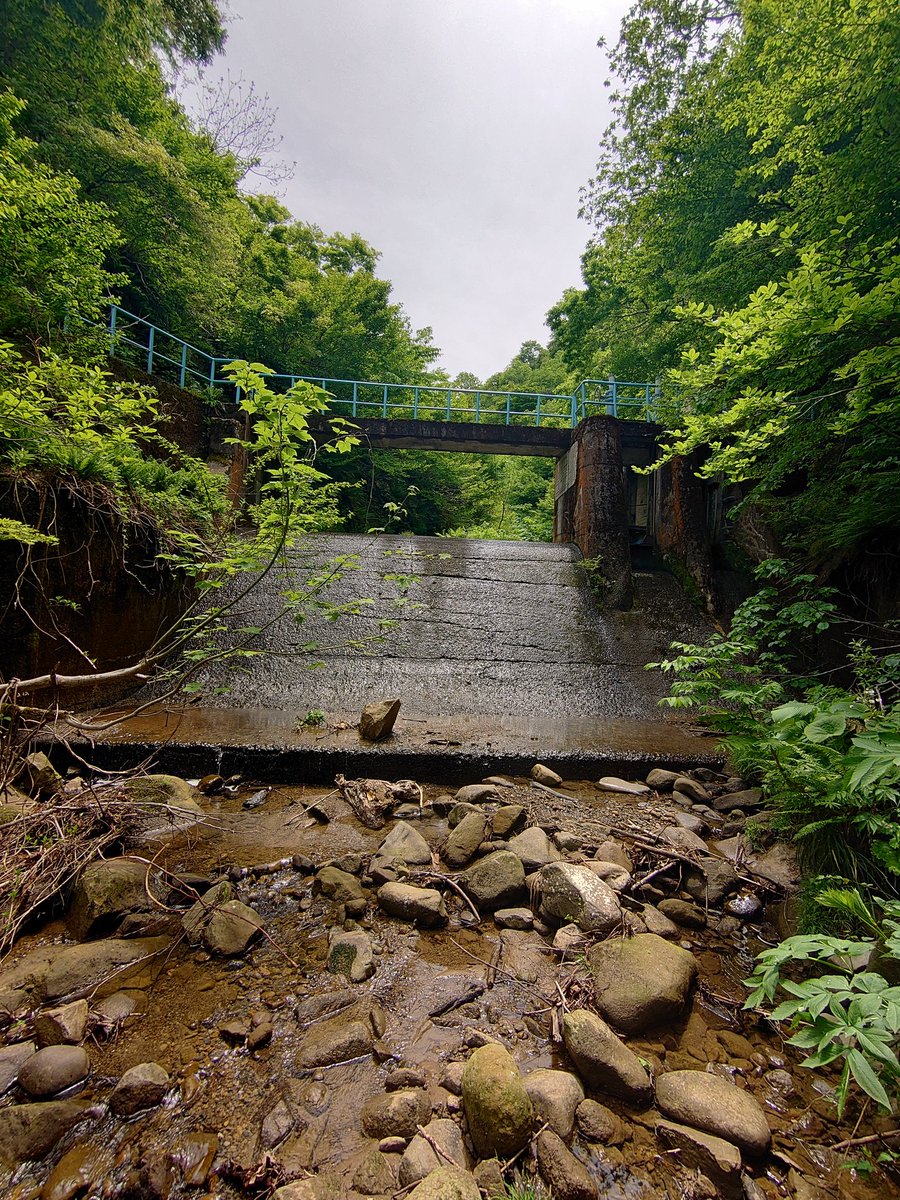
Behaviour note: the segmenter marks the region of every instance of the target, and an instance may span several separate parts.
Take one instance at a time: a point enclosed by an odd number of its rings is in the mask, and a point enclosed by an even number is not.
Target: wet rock
[[[552,944],[555,949],[562,951],[573,951],[584,945],[587,939],[583,931],[573,923],[569,923],[560,927],[553,936]]]
[[[63,1044],[78,1044],[84,1038],[89,1014],[89,1007],[86,1000],[82,999],[60,1007],[42,1012],[34,1020],[34,1035],[39,1047]]]
[[[40,1192],[41,1200],[71,1200],[75,1197],[88,1193],[94,1188],[93,1195],[98,1194],[94,1186],[102,1182],[104,1170],[101,1149],[89,1146],[75,1146],[64,1155],[52,1170]]]
[[[147,869],[145,865],[126,858],[115,858],[91,863],[85,868],[75,885],[72,901],[66,920],[70,932],[79,941],[112,930],[125,914],[148,910],[152,905],[144,886],[147,881]]]
[[[623,1043],[602,1019],[587,1010],[574,1010],[563,1015],[563,1038],[566,1048],[580,1075],[591,1088],[639,1104],[649,1100],[651,1089],[650,1078],[637,1056]]]
[[[49,1003],[96,988],[102,982],[116,974],[122,980],[128,973],[128,968],[141,969],[140,965],[147,963],[147,972],[151,970],[149,961],[172,945],[168,936],[128,940],[106,939],[90,943],[41,949],[28,955],[7,972],[0,975],[0,994],[3,1006],[15,1009],[31,997]],[[8,1000],[15,993],[19,993],[11,1005]],[[152,969],[159,969],[157,961]]]
[[[322,868],[316,875],[314,882],[314,888],[327,898],[332,900],[336,903],[345,903],[367,899],[367,894],[355,876],[331,864]]]
[[[616,893],[587,867],[582,865],[557,862],[544,867],[540,873],[541,906],[540,915],[544,918],[551,918],[561,922],[573,922],[586,931],[605,933],[610,931],[621,921],[621,909]]]
[[[460,1062],[450,1062],[446,1067],[439,1082],[441,1086],[455,1096],[461,1096],[462,1092],[462,1075],[464,1067],[464,1063]]]
[[[563,782],[562,777],[543,764],[537,763],[532,768],[530,774],[531,779],[545,786],[554,787],[560,786]]]
[[[576,852],[580,850],[584,843],[583,838],[576,834],[564,830],[560,830],[553,834],[553,841],[557,848],[563,852]]]
[[[735,792],[728,792],[715,798],[712,803],[717,812],[729,812],[735,809],[747,810],[761,807],[763,803],[763,796],[760,789],[751,788]]]
[[[681,1015],[687,1003],[693,981],[698,971],[698,964],[692,953],[649,932],[626,939],[606,941],[592,948],[587,957],[593,979],[595,1004],[602,1014],[614,1027],[628,1034],[637,1034],[664,1022],[671,1022]]]
[[[374,886],[378,887],[385,883],[392,882],[397,882],[399,879],[399,874],[393,865],[394,860],[376,858],[371,861],[369,869],[369,876],[371,881]]]
[[[758,896],[751,893],[746,893],[732,897],[725,902],[724,909],[729,916],[736,917],[742,920],[753,920],[761,914],[763,906]]]
[[[361,1115],[362,1127],[367,1136],[377,1139],[388,1137],[413,1138],[419,1124],[424,1125],[431,1117],[432,1103],[425,1089],[402,1089],[372,1097],[363,1104]]]
[[[135,1011],[136,1005],[135,999],[126,992],[120,991],[111,994],[98,1002],[95,1007],[95,1013],[105,1027],[110,1028],[124,1021]]]
[[[43,800],[49,799],[63,789],[64,783],[62,777],[52,765],[46,754],[42,752],[35,752],[26,756],[22,761],[21,769],[17,779],[18,784],[32,797]]]
[[[379,1140],[378,1145],[378,1149],[385,1154],[402,1154],[406,1147],[407,1143],[407,1139],[400,1137],[387,1137]]]
[[[374,1037],[370,1022],[359,1018],[348,1019],[344,1013],[315,1025],[308,1030],[297,1056],[297,1066],[302,1069],[311,1069],[349,1060],[371,1053]]]
[[[489,816],[481,811],[469,812],[455,827],[450,834],[441,852],[443,859],[452,867],[462,867],[469,863],[478,851],[480,845],[487,835],[489,824]]]
[[[688,830],[676,825],[665,828],[662,832],[662,838],[672,846],[683,852],[697,852],[705,855],[709,852],[705,841],[697,835]]]
[[[261,1125],[260,1139],[262,1146],[266,1149],[275,1149],[294,1129],[295,1122],[291,1110],[285,1100],[281,1098],[266,1115]]]
[[[646,782],[649,787],[662,792],[672,790],[676,782],[680,777],[678,773],[662,769],[654,769],[647,775]]]
[[[245,1042],[250,1031],[249,1021],[236,1019],[222,1022],[218,1028],[219,1036],[229,1045],[234,1046],[241,1045]]]
[[[454,1121],[446,1118],[437,1118],[423,1126],[423,1132],[440,1147],[441,1155],[437,1153],[427,1138],[421,1134],[416,1134],[402,1156],[397,1177],[402,1188],[419,1182],[449,1159],[454,1166],[468,1171],[470,1163],[459,1127]]]
[[[509,848],[522,862],[527,872],[539,869],[552,862],[559,861],[561,853],[552,843],[544,830],[538,826],[534,826],[509,839]]]
[[[491,912],[513,904],[524,895],[525,873],[521,860],[510,851],[497,851],[474,863],[460,877],[459,882],[479,909]]]
[[[668,918],[683,928],[699,930],[706,927],[707,920],[703,911],[692,903],[675,898],[662,900],[657,907]]]
[[[448,1166],[442,1166],[434,1170],[409,1193],[410,1200],[480,1200],[480,1192],[472,1174],[457,1168]]]
[[[546,1129],[537,1137],[537,1160],[540,1173],[555,1200],[596,1200],[598,1192],[596,1184],[587,1170],[575,1157],[557,1134]]]
[[[431,865],[432,859],[431,848],[420,832],[403,820],[395,824],[382,843],[378,852],[381,857],[395,860],[411,865]]]
[[[738,1200],[742,1193],[741,1176],[741,1155],[737,1147],[721,1138],[688,1127],[664,1120],[658,1120],[655,1127],[656,1136],[665,1148],[678,1151],[677,1161],[682,1166],[699,1171],[710,1180],[726,1200]]]
[[[753,860],[750,864],[754,873],[789,891],[794,889],[799,883],[801,876],[794,849],[785,843],[777,842],[764,854]]]
[[[274,1027],[269,1021],[263,1021],[251,1029],[247,1036],[246,1042],[248,1050],[254,1052],[267,1046],[271,1041],[274,1035]]]
[[[53,1045],[37,1051],[19,1070],[18,1084],[28,1095],[35,1099],[51,1097],[86,1079],[90,1071],[90,1058],[82,1047],[63,1045]]]
[[[189,941],[195,945],[201,942],[210,952],[225,957],[241,955],[264,927],[264,920],[255,910],[232,897],[232,887],[228,882],[222,881],[207,892],[182,916],[182,924]]]
[[[138,1112],[161,1104],[170,1085],[169,1075],[157,1062],[145,1062],[132,1067],[123,1074],[114,1088],[109,1100],[110,1109],[116,1116],[127,1117]]]
[[[426,1078],[422,1072],[412,1067],[398,1067],[388,1072],[385,1081],[385,1091],[392,1091],[413,1088],[426,1088]]]
[[[501,839],[509,838],[518,831],[525,823],[527,819],[527,810],[522,804],[506,804],[495,810],[492,820],[492,825],[494,836]]]
[[[674,818],[675,824],[692,832],[701,837],[705,835],[708,829],[708,824],[702,817],[693,812],[679,812],[674,814]]]
[[[646,796],[651,789],[644,783],[627,781],[618,777],[607,776],[598,780],[596,786],[601,790],[632,796]]]
[[[353,1190],[363,1195],[387,1195],[396,1191],[396,1180],[388,1159],[380,1149],[373,1149],[362,1159],[352,1178]]]
[[[509,929],[523,931],[532,930],[534,923],[534,918],[531,909],[522,906],[497,910],[494,914],[494,922],[502,929]]]
[[[616,863],[595,860],[588,864],[591,871],[614,891],[619,893],[627,889],[632,883],[631,873]]]
[[[199,1188],[205,1185],[218,1149],[218,1138],[216,1134],[207,1132],[190,1133],[182,1137],[173,1155],[174,1159],[180,1167],[184,1184],[190,1188]]]
[[[370,936],[363,930],[345,931],[333,928],[329,935],[329,946],[327,962],[327,968],[330,973],[344,975],[353,983],[363,982],[374,974],[375,967]]]
[[[632,860],[622,845],[617,841],[611,839],[601,842],[594,855],[594,861],[611,862],[617,864],[629,872],[633,870]]]
[[[500,801],[500,795],[495,784],[487,783],[482,783],[463,786],[456,793],[454,798],[457,803],[473,805]]]
[[[500,1161],[496,1157],[482,1160],[476,1164],[473,1174],[480,1191],[489,1200],[507,1196],[507,1192]]]
[[[688,1125],[733,1143],[749,1154],[760,1155],[768,1149],[771,1136],[764,1112],[752,1095],[725,1079],[705,1071],[680,1070],[663,1074],[657,1079],[656,1090],[658,1108],[675,1122]]]
[[[186,781],[175,776],[164,774],[152,774],[144,776],[138,776],[124,782],[122,786],[129,800],[142,805],[165,806],[172,810],[179,810],[193,817],[204,817],[203,809],[194,797],[193,789]]]
[[[76,1100],[64,1100],[41,1103],[28,1103],[0,1109],[0,1164],[9,1168],[17,1166],[23,1161],[42,1159],[72,1127],[94,1113],[85,1102]]]
[[[678,926],[668,917],[657,908],[648,904],[643,906],[640,914],[648,932],[669,940],[679,937],[680,933]]]
[[[499,1155],[506,1158],[518,1152],[530,1139],[533,1117],[533,1107],[514,1059],[502,1045],[492,1043],[475,1050],[466,1063],[462,1075],[462,1099],[471,1138],[480,1157]]]
[[[37,1049],[35,1042],[28,1041],[14,1044],[0,1048],[0,1096],[4,1095],[13,1085],[16,1081],[19,1071],[26,1061],[33,1056]]]
[[[552,1131],[564,1140],[568,1140],[574,1129],[576,1108],[584,1099],[584,1090],[578,1078],[569,1072],[542,1068],[529,1072],[525,1077],[525,1088],[535,1109],[536,1120],[547,1123]]]
[[[694,803],[708,803],[710,799],[709,791],[700,783],[688,776],[681,775],[674,781],[673,790],[677,791],[684,795],[688,796]]]
[[[359,733],[360,737],[370,741],[379,741],[388,737],[391,733],[400,710],[401,704],[400,698],[366,704],[362,711],[359,723]]]
[[[575,1117],[579,1133],[586,1139],[603,1145],[618,1146],[626,1140],[627,1132],[624,1122],[609,1108],[591,1099],[585,1099],[577,1107]]]
[[[377,892],[378,904],[383,911],[402,920],[413,922],[424,928],[436,928],[446,923],[448,916],[442,895],[435,889],[417,887],[397,882],[384,884]]]
[[[689,869],[685,875],[684,888],[698,903],[715,907],[719,907],[727,895],[737,889],[741,884],[734,867],[724,859],[708,856],[700,859],[698,870]]]

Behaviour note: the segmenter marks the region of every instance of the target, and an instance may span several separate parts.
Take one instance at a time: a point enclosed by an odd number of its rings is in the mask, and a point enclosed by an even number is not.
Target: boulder
[[[735,809],[740,809],[744,811],[761,807],[764,803],[762,790],[755,789],[746,789],[734,792],[729,792],[715,798],[712,803],[717,812],[729,812]]]
[[[72,901],[66,920],[69,930],[77,940],[82,941],[89,937],[112,931],[126,913],[145,911],[154,907],[145,887],[148,882],[146,865],[127,858],[114,858],[91,863],[85,868],[75,885]]]
[[[731,1143],[720,1138],[688,1127],[664,1120],[657,1120],[654,1132],[665,1149],[678,1151],[677,1160],[681,1166],[699,1171],[710,1180],[726,1200],[739,1200],[743,1192],[741,1180],[742,1161],[740,1151]]]
[[[750,1155],[761,1155],[768,1149],[771,1139],[770,1129],[762,1108],[752,1095],[726,1079],[705,1071],[679,1070],[665,1073],[658,1078],[656,1084],[657,1104],[661,1111],[675,1122],[696,1128],[732,1143]]]
[[[264,920],[254,909],[233,898],[231,885],[225,880],[208,890],[182,917],[182,925],[189,941],[195,945],[202,942],[209,951],[224,957],[233,957],[241,954],[264,927]]]
[[[524,1078],[525,1087],[535,1109],[536,1119],[547,1123],[552,1131],[564,1140],[568,1140],[574,1129],[576,1108],[584,1099],[584,1089],[576,1076],[567,1071],[540,1068],[529,1072]]]
[[[555,847],[546,833],[540,826],[532,826],[509,840],[509,848],[522,862],[526,872],[537,870],[550,863],[561,860],[561,852]]]
[[[794,890],[800,882],[801,874],[794,848],[786,843],[776,842],[766,853],[752,860],[749,865],[754,873],[788,891]]]
[[[89,1006],[87,1000],[81,999],[60,1007],[44,1011],[35,1018],[33,1023],[34,1035],[40,1047],[63,1044],[78,1044],[84,1039],[89,1013]]]
[[[632,882],[632,877],[629,871],[623,868],[617,863],[594,860],[588,864],[590,869],[598,878],[602,880],[616,893],[620,893],[628,888]]]
[[[367,740],[372,741],[383,740],[391,734],[401,706],[400,698],[366,704],[362,711],[359,723],[359,736]]]
[[[561,1138],[551,1130],[545,1130],[537,1137],[537,1158],[540,1175],[547,1185],[554,1200],[597,1200],[598,1192],[596,1184],[587,1170],[566,1146]]]
[[[54,959],[35,987],[37,995],[49,1003],[88,990],[93,991],[105,981],[115,976],[117,986],[122,987],[127,979],[133,980],[134,973],[140,971],[142,977],[155,975],[160,967],[159,956],[172,945],[172,938],[162,936],[127,940],[109,939],[82,944],[54,948]]]
[[[145,1062],[132,1067],[123,1074],[114,1088],[109,1100],[110,1110],[117,1116],[126,1117],[161,1104],[170,1085],[169,1076],[162,1066],[155,1062]]]
[[[76,1100],[64,1100],[39,1103],[28,1103],[0,1109],[0,1164],[8,1168],[17,1167],[22,1161],[42,1159],[72,1127],[94,1113],[85,1102]]]
[[[345,903],[367,902],[367,893],[355,876],[332,865],[328,865],[322,868],[316,875],[314,881],[314,888],[327,898],[332,900],[336,903]]]
[[[363,1195],[388,1195],[396,1190],[397,1184],[387,1156],[380,1149],[371,1149],[359,1164],[352,1178],[352,1189]]]
[[[378,889],[377,896],[379,907],[388,914],[403,920],[415,923],[424,928],[436,928],[446,923],[448,916],[442,895],[437,889],[421,888],[398,882],[390,882],[383,885]]]
[[[505,1159],[521,1150],[530,1138],[534,1114],[532,1104],[515,1061],[504,1047],[494,1042],[475,1050],[466,1063],[462,1075],[462,1098],[470,1135],[480,1157],[500,1156]]]
[[[646,782],[649,787],[659,791],[671,791],[679,777],[677,772],[661,769],[654,769],[647,775]]]
[[[371,1138],[398,1137],[411,1138],[416,1134],[418,1125],[424,1125],[431,1117],[432,1105],[427,1092],[420,1088],[409,1088],[377,1095],[366,1101],[361,1111],[361,1122],[364,1133]]]
[[[629,855],[620,843],[611,838],[600,843],[594,856],[594,861],[611,862],[617,864],[629,872],[633,871],[633,864]]]
[[[627,781],[618,777],[603,777],[597,781],[597,788],[604,791],[633,796],[645,796],[649,794],[651,788],[645,783]]]
[[[687,776],[681,775],[676,778],[673,785],[673,789],[690,798],[692,802],[705,804],[709,802],[710,798],[708,791],[702,784]]]
[[[641,910],[640,916],[644,923],[648,932],[669,940],[678,938],[680,934],[678,925],[653,905],[645,904]]]
[[[19,1069],[36,1053],[37,1047],[34,1042],[28,1041],[14,1044],[0,1048],[0,1096],[5,1095],[17,1080]]]
[[[37,799],[47,800],[63,789],[64,781],[62,777],[56,770],[45,753],[38,751],[28,755],[23,759],[17,781],[27,794]]]
[[[719,908],[726,897],[740,886],[740,880],[737,873],[731,863],[721,858],[708,856],[701,858],[697,869],[688,869],[683,883],[684,889],[700,904]]]
[[[474,805],[500,801],[500,794],[496,785],[488,783],[481,783],[463,786],[455,793],[454,800],[458,803]]]
[[[494,920],[499,928],[526,931],[532,929],[534,925],[534,917],[531,909],[526,907],[513,907],[497,910],[494,914]]]
[[[510,851],[496,851],[477,861],[460,876],[459,882],[479,909],[491,912],[513,904],[525,895],[525,872],[521,860]]]
[[[524,825],[527,818],[527,810],[522,804],[506,804],[495,810],[492,820],[493,833],[495,837],[503,839],[511,836]]]
[[[693,981],[699,969],[693,953],[652,933],[645,933],[626,939],[608,940],[593,947],[587,957],[593,979],[595,1003],[600,1012],[615,1028],[627,1034],[636,1034],[663,1023],[672,1022],[682,1014],[687,1003]]]
[[[380,857],[393,859],[411,865],[431,865],[432,859],[431,848],[421,833],[405,821],[398,821],[385,838],[378,851]]]
[[[469,1172],[445,1165],[434,1170],[409,1193],[409,1200],[481,1200],[480,1192],[473,1176]]]
[[[687,811],[674,813],[674,821],[676,825],[698,835],[702,838],[708,830],[708,825],[706,821],[695,812]]]
[[[360,983],[371,977],[375,970],[371,940],[368,934],[362,929],[349,931],[334,929],[330,932],[327,965],[328,972],[345,975],[352,983]]]
[[[342,1012],[337,1016],[314,1024],[308,1029],[297,1055],[296,1062],[299,1069],[311,1069],[349,1060],[371,1053],[374,1037],[370,1022],[357,1017],[349,1018]]]
[[[195,798],[193,789],[186,781],[175,776],[164,774],[152,774],[143,776],[137,776],[124,782],[122,786],[129,801],[143,805],[164,806],[200,817],[204,815],[202,808]]]
[[[476,854],[481,843],[485,840],[489,826],[489,816],[480,810],[467,814],[453,829],[440,853],[450,867],[462,867],[469,863]]]
[[[34,1099],[43,1099],[51,1097],[85,1080],[90,1072],[90,1059],[86,1051],[80,1047],[64,1045],[55,1045],[39,1050],[27,1060],[18,1072],[18,1086]]]
[[[626,1140],[627,1134],[625,1125],[620,1117],[605,1106],[591,1099],[585,1099],[579,1105],[576,1111],[576,1122],[580,1135],[587,1140],[606,1145],[620,1145]]]
[[[451,1164],[464,1170],[469,1168],[470,1162],[459,1126],[452,1119],[438,1118],[423,1126],[423,1134],[416,1134],[404,1152],[400,1162],[398,1180],[402,1188],[419,1182],[449,1159]],[[432,1142],[440,1147],[440,1155],[433,1147]]]
[[[670,898],[659,902],[658,909],[662,914],[677,925],[683,928],[699,930],[706,927],[707,920],[704,912],[694,904],[675,898]]]
[[[563,781],[561,776],[544,765],[537,762],[532,768],[530,774],[531,779],[545,786],[552,787],[557,787],[561,785]]]
[[[583,931],[609,933],[621,921],[621,908],[615,892],[585,865],[556,862],[544,867],[540,872],[539,881],[541,896],[540,916],[560,922],[575,922]]]
[[[694,852],[705,855],[709,852],[705,841],[696,834],[680,826],[676,825],[665,828],[662,832],[662,838],[671,845],[683,853]]]
[[[447,816],[448,826],[453,830],[467,816],[473,814],[481,814],[482,810],[479,806],[469,802],[460,802],[454,804],[449,810]]]
[[[563,1015],[563,1038],[566,1049],[581,1076],[592,1089],[639,1104],[645,1103],[650,1099],[651,1087],[649,1075],[637,1057],[616,1035],[602,1019],[587,1010],[573,1010]]]

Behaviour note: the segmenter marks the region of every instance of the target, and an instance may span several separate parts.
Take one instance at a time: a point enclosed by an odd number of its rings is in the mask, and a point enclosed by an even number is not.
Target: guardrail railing
[[[582,381],[572,395],[507,391],[492,389],[350,380],[300,374],[277,373],[268,377],[271,386],[288,388],[298,381],[315,383],[331,394],[330,407],[338,414],[351,417],[399,418],[563,428],[576,426],[586,416],[602,414],[627,419],[656,420],[660,407],[659,383],[590,379]],[[130,362],[150,374],[176,382],[179,386],[234,391],[234,385],[221,372],[233,357],[212,355],[117,305],[111,305],[106,331],[109,355]]]

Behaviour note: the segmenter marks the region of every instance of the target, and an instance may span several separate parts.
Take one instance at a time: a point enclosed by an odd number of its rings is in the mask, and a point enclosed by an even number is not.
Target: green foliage
[[[15,541],[25,546],[32,546],[41,544],[52,545],[58,544],[58,539],[53,535],[41,532],[33,526],[15,519],[0,517],[0,541]]]

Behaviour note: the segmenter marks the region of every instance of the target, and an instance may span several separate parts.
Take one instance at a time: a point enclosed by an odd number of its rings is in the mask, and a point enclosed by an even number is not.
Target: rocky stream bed
[[[334,791],[209,778],[193,783],[152,775],[136,784],[160,814],[133,843],[84,870],[62,913],[21,937],[0,967],[0,1190],[12,1200],[275,1196],[277,1200],[341,1200],[356,1196],[422,1200],[472,1200],[537,1183],[559,1200],[634,1200],[886,1197],[900,1194],[889,1176],[858,1174],[836,1143],[893,1127],[852,1100],[838,1128],[832,1097],[834,1078],[802,1070],[778,1027],[742,1009],[754,954],[784,936],[784,902],[795,879],[790,854],[767,835],[757,792],[704,768],[684,776],[654,770],[644,785],[618,780],[567,782],[536,766],[533,779],[490,779],[449,794],[431,786],[346,780]],[[110,790],[97,783],[97,804]]]

